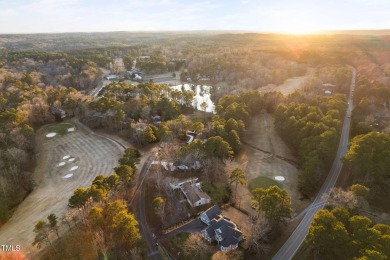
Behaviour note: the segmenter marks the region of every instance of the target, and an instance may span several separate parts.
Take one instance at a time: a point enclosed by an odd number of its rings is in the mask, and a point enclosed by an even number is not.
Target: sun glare
[[[295,22],[291,24],[286,24],[283,29],[280,30],[281,33],[298,35],[305,34],[312,34],[316,33],[320,31],[320,29],[314,27],[312,24],[308,23],[297,23]]]
[[[287,34],[297,34],[295,35],[304,34],[312,34],[320,31],[321,30],[318,25],[319,25],[317,20],[311,15],[307,13],[302,13],[296,12],[298,13],[291,13],[290,19],[283,20],[283,23],[278,27],[280,28],[279,32]]]
[[[297,27],[292,27],[285,30],[281,31],[282,33],[296,35],[314,34],[320,30],[312,29],[314,28]]]

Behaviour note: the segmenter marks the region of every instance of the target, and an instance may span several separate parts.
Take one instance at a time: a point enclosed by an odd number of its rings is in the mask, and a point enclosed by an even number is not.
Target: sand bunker
[[[52,132],[47,134],[46,135],[47,138],[51,138],[57,135],[55,134],[57,133]]]
[[[70,155],[67,155],[62,158],[65,160],[66,160],[70,158]]]
[[[78,169],[78,166],[74,166],[72,167],[71,167],[70,171],[74,171],[74,170]]]
[[[66,179],[71,177],[74,175],[71,173],[69,174],[68,174],[63,177],[62,178]]]
[[[285,179],[285,177],[281,176],[275,176],[275,180],[280,181],[284,181]]]
[[[71,158],[67,161],[69,162],[73,162],[75,159],[76,158]]]
[[[75,131],[75,127],[70,127],[72,128],[68,128],[67,131],[68,132],[74,132]]]
[[[64,166],[65,164],[65,162],[61,162],[57,165],[60,166]]]

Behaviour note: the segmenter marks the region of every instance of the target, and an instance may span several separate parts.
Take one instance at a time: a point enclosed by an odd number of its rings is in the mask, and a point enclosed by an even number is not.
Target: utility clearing
[[[34,225],[40,220],[47,220],[47,216],[52,213],[56,214],[59,219],[67,210],[67,203],[76,188],[89,186],[94,178],[99,174],[108,175],[112,173],[123,150],[117,143],[87,131],[85,127],[75,127],[72,134],[59,135],[54,138],[46,138],[47,127],[37,130],[36,140],[37,148],[36,152],[37,156],[37,166],[34,173],[34,179],[37,185],[33,192],[18,206],[12,217],[0,230],[1,244],[16,245],[20,245],[23,252],[30,258],[38,250],[31,245],[35,235],[33,231]]]

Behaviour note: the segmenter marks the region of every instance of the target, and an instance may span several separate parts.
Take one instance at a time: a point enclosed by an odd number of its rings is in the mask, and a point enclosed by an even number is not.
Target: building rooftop
[[[210,208],[204,212],[210,220],[215,219],[213,218],[218,218],[218,217],[222,212],[218,206],[219,205],[214,205],[214,206]]]
[[[242,240],[242,232],[237,228],[236,224],[220,215],[218,219],[214,218],[210,223],[210,224],[206,229],[207,234],[211,237],[215,235],[219,235],[219,246],[221,245],[224,247],[228,247],[232,245],[235,245]]]
[[[203,192],[195,183],[188,182],[181,185],[181,188],[183,192],[187,198],[191,203],[191,204],[195,204],[198,201],[203,198],[207,200],[210,200],[210,198],[207,193]]]

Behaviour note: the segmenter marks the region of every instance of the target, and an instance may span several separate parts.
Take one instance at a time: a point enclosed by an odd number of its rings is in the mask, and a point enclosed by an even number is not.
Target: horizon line
[[[386,29],[333,29],[321,30],[304,33],[290,33],[283,31],[272,31],[248,30],[230,30],[226,29],[214,30],[205,29],[189,30],[123,30],[101,31],[69,31],[43,32],[0,32],[0,35],[24,35],[47,34],[78,34],[101,33],[203,33],[217,33],[221,32],[228,33],[246,33],[267,34],[290,35],[308,35],[331,34],[338,34],[344,32],[368,32],[377,31],[375,32],[384,31],[390,31],[390,27]]]

